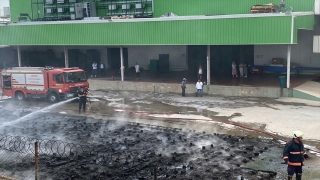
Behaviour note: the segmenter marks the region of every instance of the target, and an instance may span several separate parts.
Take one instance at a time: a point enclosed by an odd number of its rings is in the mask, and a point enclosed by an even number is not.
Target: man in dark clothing
[[[82,87],[81,86],[78,93],[79,101],[79,114],[80,114],[82,106],[83,106],[83,112],[85,112],[86,108],[87,95],[89,94],[89,91],[86,90]]]
[[[280,0],[280,4],[279,11],[280,13],[282,8],[285,10],[286,10],[285,7],[286,9],[285,2],[284,0]]]
[[[293,179],[293,175],[296,174],[296,180],[301,180],[302,176],[302,167],[304,164],[304,159],[306,159],[309,157],[304,150],[304,146],[302,142],[302,137],[304,133],[300,131],[294,131],[293,134],[293,139],[286,144],[284,149],[283,152],[283,158],[286,164],[288,164],[288,169],[287,167],[288,175],[288,180],[292,180]]]
[[[182,95],[184,98],[185,94],[185,89],[187,88],[186,85],[186,80],[188,79],[184,78],[183,79],[183,80],[181,84],[182,91]]]

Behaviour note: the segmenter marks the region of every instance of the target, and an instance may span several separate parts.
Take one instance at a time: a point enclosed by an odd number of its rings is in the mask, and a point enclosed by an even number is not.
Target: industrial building
[[[208,76],[206,81],[210,85],[210,77],[222,75],[231,75],[231,64],[234,60],[238,65],[241,61],[256,66],[273,66],[267,70],[276,72],[299,73],[317,73],[320,66],[319,13],[320,4],[318,0],[286,0],[284,5],[280,0],[248,0],[242,1],[226,0],[222,1],[214,0],[204,0],[198,1],[188,0],[90,0],[10,0],[10,23],[0,24],[0,62],[1,68],[13,66],[63,66],[67,67],[78,66],[90,71],[93,61],[99,62],[103,61],[110,70],[118,70],[121,65],[128,69],[137,62],[142,68],[149,70],[151,61],[159,62],[156,71],[186,71],[196,74],[198,65],[203,66]],[[290,87],[290,76],[287,76],[287,87]]]

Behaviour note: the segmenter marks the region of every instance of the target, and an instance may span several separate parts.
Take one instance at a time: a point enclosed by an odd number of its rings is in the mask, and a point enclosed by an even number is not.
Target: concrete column
[[[123,48],[121,45],[120,49],[120,53],[121,63],[121,81],[124,81],[124,69],[123,64],[124,66],[123,60],[124,62],[123,53]]]
[[[290,73],[291,75],[290,70],[291,54],[291,46],[289,43],[287,53],[287,88],[290,88]]]
[[[69,64],[68,53],[68,49],[65,45],[64,47],[64,51],[65,61],[65,68],[69,68]]]
[[[207,85],[211,84],[210,83],[210,45],[207,45]]]
[[[21,53],[20,46],[17,46],[18,62],[18,66],[21,67],[22,63],[21,65]]]

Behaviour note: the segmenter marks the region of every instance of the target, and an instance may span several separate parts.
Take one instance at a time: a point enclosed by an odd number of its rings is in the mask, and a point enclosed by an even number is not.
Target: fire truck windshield
[[[64,78],[66,83],[84,82],[88,80],[87,79],[85,73],[86,72],[64,72]]]

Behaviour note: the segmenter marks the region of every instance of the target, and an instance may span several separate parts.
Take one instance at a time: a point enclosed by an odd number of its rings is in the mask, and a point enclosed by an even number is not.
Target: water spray
[[[74,100],[78,97],[74,97],[76,98],[69,99],[65,101],[62,101],[58,103],[51,105],[39,110],[33,112],[28,114],[13,121],[7,122],[1,125],[0,126],[0,127],[9,126],[7,125],[12,125],[21,121],[27,118],[37,114],[41,112],[43,112],[53,108],[61,105]]]

